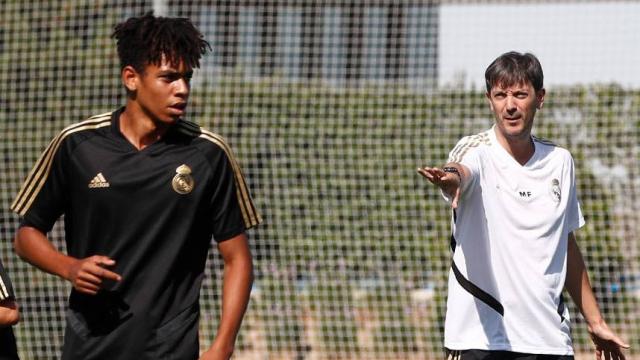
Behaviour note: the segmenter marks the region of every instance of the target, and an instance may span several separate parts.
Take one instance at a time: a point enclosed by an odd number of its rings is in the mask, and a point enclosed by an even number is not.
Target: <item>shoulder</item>
[[[104,128],[108,128],[111,124],[112,111],[90,117],[83,121],[67,126],[55,137],[53,141],[60,143],[67,139],[82,140],[97,134]]]
[[[543,152],[550,154],[556,158],[561,159],[566,162],[568,161],[570,162],[574,161],[570,152],[570,151],[558,145],[552,141],[532,135],[532,139],[538,148],[542,149]]]
[[[552,141],[541,137],[540,137],[533,135],[531,135],[532,140],[537,144],[549,147],[557,147],[559,146]]]
[[[212,159],[222,155],[230,158],[234,157],[232,151],[226,139],[222,136],[206,129],[193,122],[182,120],[176,124],[176,130],[183,136],[188,137],[191,145],[196,147],[200,151],[208,158]]]
[[[472,153],[482,147],[491,145],[491,142],[489,134],[490,129],[473,135],[466,136],[460,139],[450,153],[449,160],[451,162],[461,162],[464,157]]]
[[[77,145],[90,138],[109,128],[111,121],[112,112],[109,112],[93,116],[83,121],[67,126],[62,130],[52,139],[47,148],[47,153],[53,152],[56,153],[59,149],[64,148],[70,150],[75,149]]]

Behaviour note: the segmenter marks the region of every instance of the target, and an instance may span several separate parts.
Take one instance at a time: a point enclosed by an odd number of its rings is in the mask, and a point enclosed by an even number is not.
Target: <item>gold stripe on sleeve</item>
[[[454,148],[451,152],[451,154],[449,157],[449,162],[461,162],[464,157],[469,150],[473,148],[477,147],[481,144],[489,145],[490,141],[488,136],[486,132],[481,133],[463,138]]]
[[[11,210],[17,213],[21,216],[24,216],[41,190],[49,175],[54,156],[57,152],[60,145],[66,137],[76,132],[104,127],[110,125],[111,112],[94,116],[84,121],[70,126],[61,131],[50,143],[36,163],[26,179],[22,187],[11,206]]]
[[[8,298],[9,296],[9,294],[7,289],[1,276],[0,277],[0,300],[4,300]]]
[[[224,138],[219,135],[201,128],[201,137],[214,143],[223,149],[230,161],[233,170],[237,197],[245,224],[247,228],[254,226],[263,221],[255,207],[247,186],[245,179],[240,166],[235,157],[231,149]]]

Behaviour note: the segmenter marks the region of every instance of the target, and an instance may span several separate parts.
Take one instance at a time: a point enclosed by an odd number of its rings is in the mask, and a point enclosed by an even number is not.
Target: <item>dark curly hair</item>
[[[183,61],[185,65],[194,68],[198,68],[200,59],[211,47],[208,42],[204,40],[202,33],[186,18],[179,18],[155,17],[151,11],[142,16],[130,18],[116,26],[112,35],[117,41],[117,48],[121,69],[129,65],[139,72],[143,72],[145,67],[150,64],[160,65],[163,57],[173,66],[177,66]]]

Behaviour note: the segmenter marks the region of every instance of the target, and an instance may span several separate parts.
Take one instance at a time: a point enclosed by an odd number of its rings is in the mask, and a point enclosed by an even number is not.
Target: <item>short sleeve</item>
[[[583,226],[584,226],[585,222],[578,199],[577,194],[575,178],[575,171],[573,158],[569,155],[569,163],[567,167],[568,172],[566,176],[570,181],[569,196],[567,206],[566,223],[568,227],[568,231],[571,232]]]
[[[251,197],[250,193],[241,169],[233,154],[229,148],[225,146],[219,156],[213,167],[214,173],[214,183],[210,205],[212,217],[212,231],[214,239],[218,242],[231,238],[260,223],[261,219]]]
[[[49,145],[35,164],[11,206],[12,210],[21,216],[21,225],[32,226],[44,232],[49,232],[64,210],[66,181],[64,168],[66,153],[63,139],[59,135]]]
[[[11,299],[15,299],[15,294],[13,289],[12,284],[0,260],[0,301]]]
[[[467,136],[458,141],[458,142],[450,152],[447,163],[458,163],[465,166],[469,171],[470,178],[463,184],[462,193],[464,193],[475,184],[481,167],[479,161],[477,149],[477,143],[472,136]],[[451,200],[443,193],[443,196],[449,201]]]

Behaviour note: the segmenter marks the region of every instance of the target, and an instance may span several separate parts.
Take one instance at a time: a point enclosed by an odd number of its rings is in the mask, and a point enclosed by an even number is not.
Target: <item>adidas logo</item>
[[[106,188],[110,186],[110,185],[105,178],[102,173],[98,173],[90,182],[88,185],[89,188]]]

